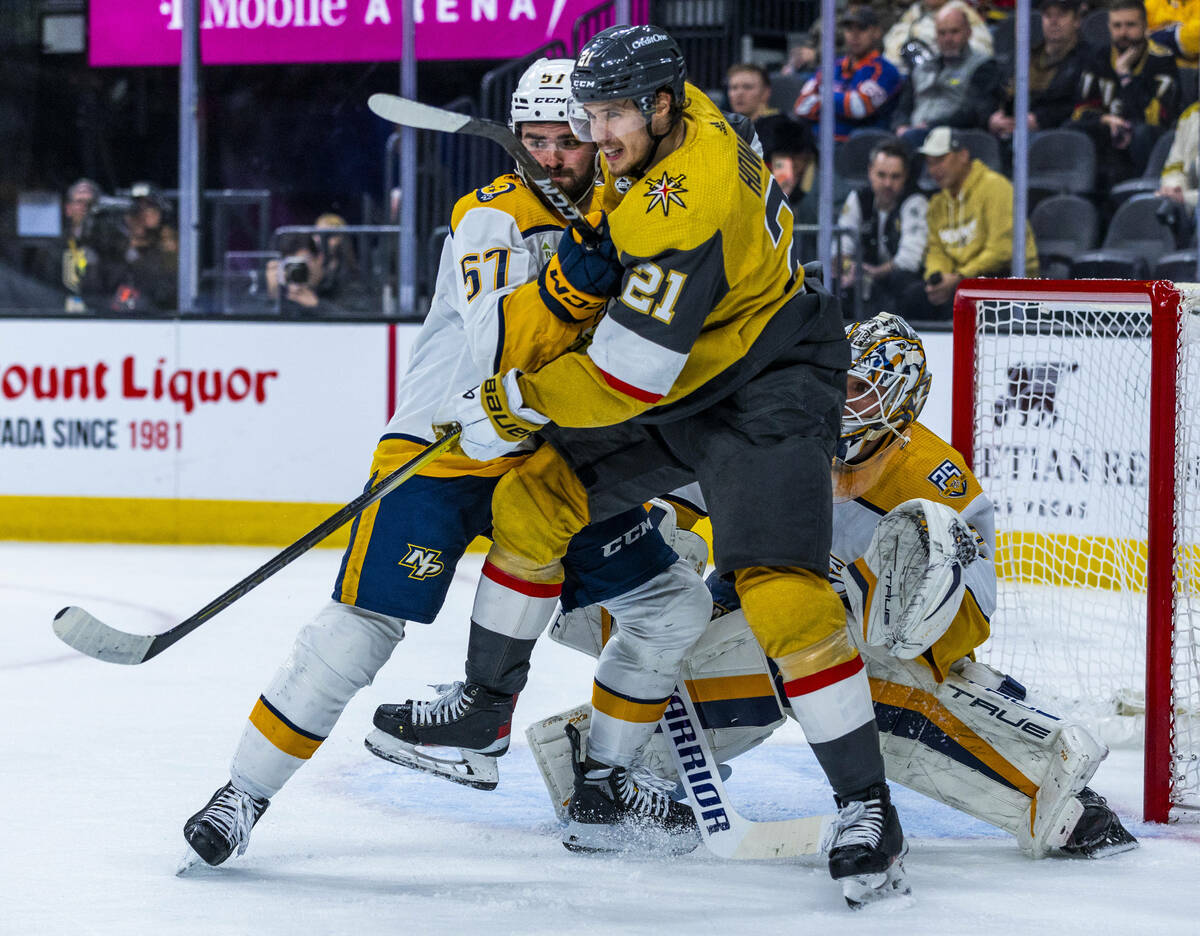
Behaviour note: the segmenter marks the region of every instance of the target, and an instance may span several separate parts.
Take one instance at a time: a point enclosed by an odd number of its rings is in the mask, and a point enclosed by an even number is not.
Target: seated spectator
[[[922,320],[951,318],[954,294],[960,282],[969,277],[1010,275],[1012,256],[1012,186],[1008,179],[971,157],[966,145],[953,128],[939,127],[931,131],[920,151],[926,158],[926,167],[940,190],[930,199],[928,211],[928,239],[924,270],[925,281],[906,288],[900,300],[900,314],[907,318]],[[1026,225],[1026,275],[1037,275],[1038,261],[1032,230]]]
[[[884,55],[905,73],[909,73],[917,62],[934,54],[936,47],[936,28],[935,19],[937,12],[947,4],[947,0],[916,0],[887,33],[883,43]],[[972,8],[956,0],[948,0],[961,6],[971,26],[970,44],[972,49],[983,55],[993,56],[993,44],[991,35],[982,17]]]
[[[915,66],[901,95],[895,118],[897,133],[911,150],[919,147],[932,126],[946,126],[961,129],[983,128],[1000,99],[1000,72],[994,59],[971,48],[969,44],[972,28],[964,7],[956,2],[941,7],[936,16],[937,53]]]
[[[844,140],[855,130],[865,128],[888,128],[898,96],[902,79],[894,64],[881,57],[878,46],[881,33],[876,15],[870,7],[850,7],[841,20],[847,53],[837,64],[833,100],[835,111],[835,139]],[[820,79],[819,72],[804,85],[795,105],[795,115],[816,124],[821,118]]]
[[[307,317],[335,315],[344,310],[332,301],[333,297],[321,295],[326,276],[325,258],[315,237],[307,234],[292,234],[281,237],[279,242],[280,260],[269,261],[266,268],[267,295],[278,307],[281,315],[288,317]]]
[[[178,254],[179,246],[176,232],[166,221],[169,204],[152,184],[143,182],[131,186],[132,204],[125,216],[126,243],[122,255],[122,265],[117,277],[117,285],[111,304],[114,311],[141,312],[162,312],[174,310],[177,306]]]
[[[1097,147],[1102,188],[1143,173],[1155,141],[1176,119],[1180,88],[1174,58],[1166,49],[1147,39],[1145,10],[1141,0],[1114,0],[1107,13],[1111,45],[1094,51],[1084,70],[1071,125],[1090,134]]]
[[[838,221],[838,227],[854,230],[855,234],[842,234],[839,247],[843,258],[842,286],[846,290],[856,283],[861,291],[867,316],[889,309],[907,287],[922,284],[922,264],[928,235],[927,216],[928,200],[916,188],[910,163],[909,151],[898,140],[877,144],[868,157],[868,186],[851,192],[844,203]],[[861,268],[855,269],[856,246],[861,256]]]
[[[1181,68],[1196,68],[1200,62],[1200,0],[1146,0],[1147,25],[1152,39],[1169,50],[1176,58],[1176,65]]]
[[[770,107],[768,102],[771,95],[771,85],[767,72],[759,65],[740,63],[730,67],[727,72],[727,93],[729,110],[742,115],[752,121],[764,151],[770,150],[776,130],[781,124],[794,122],[775,108]]]
[[[1200,187],[1200,104],[1193,104],[1182,115],[1175,128],[1175,136],[1160,178],[1160,187],[1155,194],[1168,200],[1174,207],[1167,210],[1168,222],[1175,229],[1177,246],[1183,248],[1190,242]]]
[[[1089,51],[1080,38],[1081,14],[1081,0],[1042,0],[1040,7],[1043,41],[1032,48],[1030,56],[1028,126],[1030,131],[1058,128],[1069,119],[1074,109],[1078,87]],[[1004,91],[1002,106],[990,114],[987,128],[1000,139],[1009,140],[1016,126],[1013,111],[1014,86],[1011,77]]]

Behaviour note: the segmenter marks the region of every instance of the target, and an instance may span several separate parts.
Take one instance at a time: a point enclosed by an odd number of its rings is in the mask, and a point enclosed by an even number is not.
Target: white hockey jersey
[[[450,233],[444,241],[431,309],[415,341],[407,367],[399,380],[396,407],[382,439],[411,441],[413,455],[432,440],[431,426],[436,412],[448,398],[481,383],[485,378],[514,367],[530,372],[567,349],[586,325],[557,321],[538,299],[536,277],[557,249],[564,223],[547,209],[516,174],[508,174],[460,199],[453,210]],[[514,464],[511,456],[480,463],[458,455],[445,455],[422,473],[437,476],[500,474]]]

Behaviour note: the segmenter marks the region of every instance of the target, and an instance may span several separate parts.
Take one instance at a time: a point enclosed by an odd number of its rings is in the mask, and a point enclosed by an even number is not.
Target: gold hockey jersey
[[[803,289],[803,273],[792,242],[793,216],[785,197],[756,152],[703,93],[688,84],[684,142],[638,179],[612,177],[606,169],[601,201],[625,271],[620,297],[611,303],[587,350],[568,354],[519,380],[524,402],[563,427],[609,426],[685,398],[743,359],[781,310],[796,311],[788,303]],[[831,344],[829,366],[846,366],[841,323],[829,315],[802,322],[798,311],[796,321],[786,320],[792,344],[801,337]]]

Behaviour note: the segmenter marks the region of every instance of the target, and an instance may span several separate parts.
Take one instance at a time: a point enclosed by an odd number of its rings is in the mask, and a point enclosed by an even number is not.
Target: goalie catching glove
[[[602,309],[607,299],[619,293],[625,271],[610,236],[607,218],[600,212],[592,212],[586,218],[600,236],[595,244],[584,243],[578,231],[568,227],[561,239],[556,253],[538,276],[539,290],[543,302],[556,317],[568,322],[582,322]]]
[[[887,649],[894,657],[907,660],[917,658],[945,633],[958,611],[965,589],[963,570],[979,556],[974,533],[954,509],[930,500],[917,498],[902,503],[887,514],[878,525],[865,555],[851,564],[844,578],[851,609],[862,627],[867,644]]]
[[[496,375],[487,379],[480,385],[455,396],[445,403],[434,419],[433,430],[438,439],[453,431],[460,430],[459,447],[467,457],[480,461],[486,461],[518,450],[539,429],[550,420],[524,405],[518,383],[519,371],[514,369],[502,376]]]

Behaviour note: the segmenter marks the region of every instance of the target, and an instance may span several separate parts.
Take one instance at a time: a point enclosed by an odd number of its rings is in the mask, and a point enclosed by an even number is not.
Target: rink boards
[[[362,490],[373,447],[390,414],[397,374],[403,369],[419,326],[382,323],[285,323],[82,320],[4,320],[0,322],[0,539],[282,545],[292,542]],[[950,334],[935,334],[925,342],[936,382],[923,420],[942,436],[949,433]],[[325,542],[343,546],[345,529]]]

